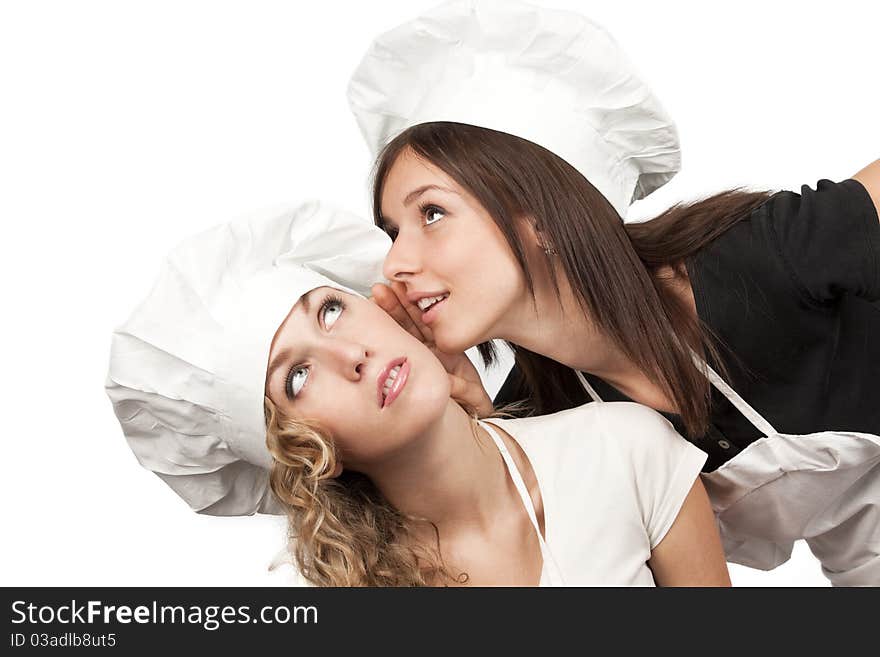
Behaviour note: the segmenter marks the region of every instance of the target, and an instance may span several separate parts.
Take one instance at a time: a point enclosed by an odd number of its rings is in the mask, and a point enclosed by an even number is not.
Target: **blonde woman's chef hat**
[[[624,217],[629,205],[665,184],[680,168],[680,147],[676,126],[611,36],[602,28],[577,13],[547,9],[516,0],[451,0],[375,39],[348,84],[349,103],[373,156],[404,129],[426,122],[445,121],[469,124],[515,135],[549,149],[580,171]]]
[[[318,287],[327,286],[366,297],[372,283],[382,281],[381,266],[391,242],[385,233],[364,219],[313,200],[294,208],[266,212],[207,230],[182,242],[166,259],[152,291],[122,326],[114,332],[106,389],[127,441],[141,464],[158,475],[196,511],[213,515],[238,515],[280,512],[267,483],[272,458],[267,448],[264,409],[264,388],[270,344],[280,324],[302,295]]]

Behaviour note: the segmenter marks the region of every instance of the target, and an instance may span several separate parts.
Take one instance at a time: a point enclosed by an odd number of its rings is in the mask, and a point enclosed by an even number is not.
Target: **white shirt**
[[[517,419],[487,419],[482,422],[500,427],[522,447],[535,473],[543,502],[546,540],[541,539],[544,562],[540,586],[655,586],[654,578],[646,562],[672,525],[708,455],[681,437],[667,420],[651,408],[631,402],[596,402],[550,415]],[[531,515],[535,516],[532,504],[514,464],[501,443],[500,447],[511,474]]]

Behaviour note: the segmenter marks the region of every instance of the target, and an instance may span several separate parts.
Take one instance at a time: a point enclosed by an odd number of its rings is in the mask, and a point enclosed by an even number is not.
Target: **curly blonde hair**
[[[316,423],[286,417],[266,396],[267,446],[274,459],[269,479],[271,490],[287,510],[289,548],[303,577],[315,586],[432,586],[446,581],[467,582],[467,574],[454,576],[443,563],[436,526],[426,520],[403,514],[390,504],[366,475],[347,470],[337,477],[333,476],[338,457],[331,437]],[[415,538],[414,527],[426,523],[433,525],[437,547],[426,546]]]

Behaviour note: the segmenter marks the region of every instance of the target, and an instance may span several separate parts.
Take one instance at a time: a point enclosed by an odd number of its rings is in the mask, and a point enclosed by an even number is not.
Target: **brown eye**
[[[429,204],[420,206],[420,212],[425,221],[425,225],[431,225],[441,220],[446,215],[445,211],[437,206]]]

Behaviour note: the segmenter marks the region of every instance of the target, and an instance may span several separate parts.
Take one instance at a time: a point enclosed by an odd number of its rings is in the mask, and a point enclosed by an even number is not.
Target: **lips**
[[[408,300],[419,308],[422,313],[422,320],[424,323],[426,317],[431,318],[434,316],[431,311],[436,307],[442,305],[445,300],[449,297],[450,293],[444,290],[436,290],[434,291],[416,291],[410,292],[407,296]]]
[[[410,366],[406,357],[400,357],[391,361],[382,369],[377,377],[377,400],[380,408],[388,407],[397,398],[404,387],[407,381],[410,370]]]
[[[438,295],[423,297],[417,301],[417,305],[422,312],[426,312],[432,305],[443,300],[449,296],[448,293],[443,293]]]
[[[429,325],[437,318],[440,312],[447,302],[449,294],[447,293],[439,297],[434,297],[435,300],[423,310],[421,320],[424,324]]]

